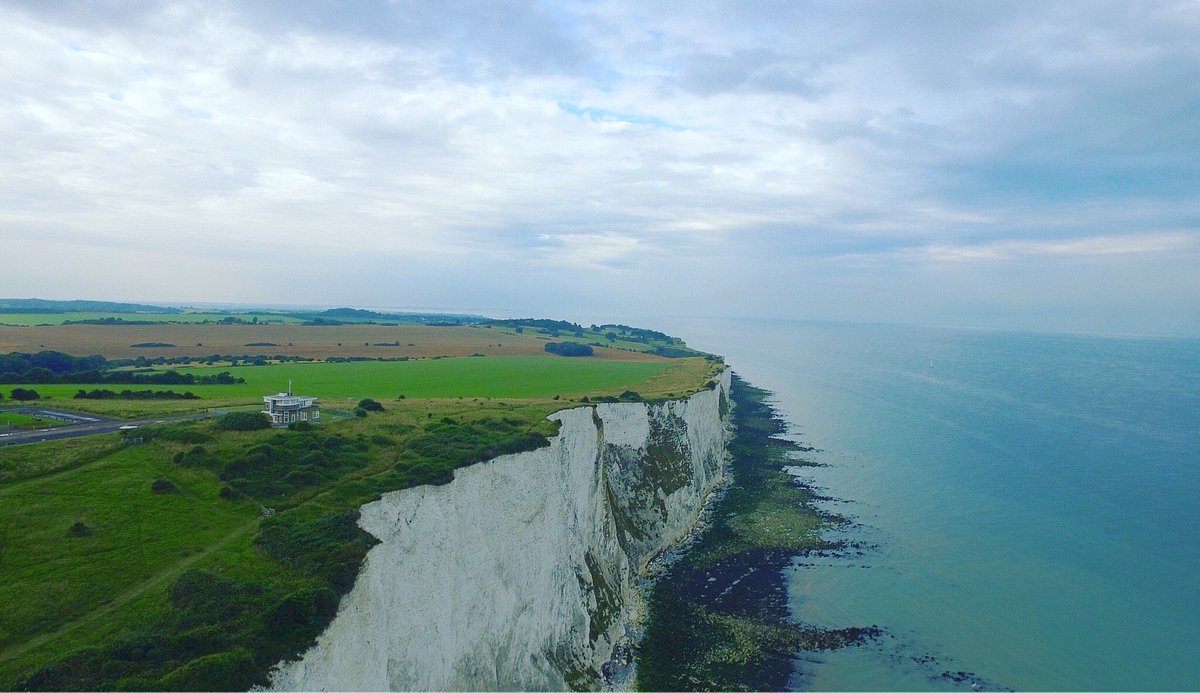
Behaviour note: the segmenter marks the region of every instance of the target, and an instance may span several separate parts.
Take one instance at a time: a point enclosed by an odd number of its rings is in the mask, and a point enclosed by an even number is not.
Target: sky
[[[654,316],[772,317],[1063,331],[1200,335],[1200,2],[805,2],[798,0],[659,2],[59,2],[2,0],[0,15],[0,297],[445,309],[496,315],[602,319],[652,325]]]

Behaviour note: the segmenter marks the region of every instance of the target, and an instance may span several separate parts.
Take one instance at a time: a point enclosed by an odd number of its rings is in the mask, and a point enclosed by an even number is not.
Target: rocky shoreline
[[[779,437],[787,428],[767,402],[768,393],[734,377],[731,390],[735,433],[730,445],[731,460],[726,483],[714,498],[705,522],[682,552],[663,565],[663,572],[648,585],[646,626],[634,653],[637,687],[644,690],[751,689],[779,690],[787,686],[794,656],[799,652],[837,649],[878,639],[883,632],[875,625],[828,629],[798,624],[788,618],[785,569],[800,556],[862,550],[854,545],[825,539],[822,531],[845,525],[847,518],[817,508],[824,497],[784,468],[816,465],[796,455],[811,450]]]

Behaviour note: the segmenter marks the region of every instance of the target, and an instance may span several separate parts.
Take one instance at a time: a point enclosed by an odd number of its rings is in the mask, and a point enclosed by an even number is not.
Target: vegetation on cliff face
[[[793,457],[802,447],[777,437],[786,427],[765,401],[767,394],[734,376],[732,389],[736,434],[731,444],[730,482],[713,509],[711,522],[695,545],[655,583],[649,595],[647,626],[636,655],[638,687],[645,690],[778,690],[786,686],[793,655],[799,651],[833,649],[879,635],[876,627],[823,630],[788,621],[783,569],[797,554],[846,548],[822,538],[822,530],[847,520],[816,508],[817,494],[782,469],[811,463]]]

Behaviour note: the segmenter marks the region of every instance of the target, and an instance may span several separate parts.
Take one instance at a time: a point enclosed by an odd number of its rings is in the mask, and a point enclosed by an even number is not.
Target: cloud
[[[637,238],[620,234],[541,234],[537,240],[542,262],[564,267],[568,269],[575,268],[611,270],[626,266],[635,258],[640,262],[645,262],[647,255],[658,252],[651,245]]]
[[[1046,241],[1025,241],[1007,240],[974,245],[931,245],[900,253],[909,257],[938,262],[1006,262],[1042,258],[1055,258],[1078,259],[1093,257],[1145,254],[1164,254],[1188,251],[1194,253],[1200,249],[1200,241],[1195,234],[1168,233],[1130,236],[1104,236]]]
[[[229,280],[249,301],[271,295],[268,274],[279,266],[321,265],[331,278],[378,270],[376,305],[421,277],[424,304],[451,306],[473,279],[509,289],[469,294],[532,313],[555,309],[501,274],[536,275],[545,287],[596,286],[617,275],[633,289],[593,296],[572,288],[571,302],[597,304],[619,297],[626,309],[676,311],[701,294],[708,309],[730,315],[752,308],[763,278],[807,274],[825,287],[846,320],[862,314],[864,302],[848,299],[844,288],[871,284],[860,272],[1028,262],[1130,262],[1193,252],[1200,211],[1199,21],[1190,3],[938,3],[708,2],[689,7],[651,2],[245,3],[9,3],[0,9],[0,121],[8,145],[0,153],[0,239],[38,239],[5,249],[16,258],[7,278],[31,294],[51,295],[85,265],[83,248],[109,256],[134,248],[179,267],[174,284],[98,277],[98,294],[127,291],[131,299],[205,298],[210,262],[252,275]],[[333,304],[362,298],[332,279],[322,287]],[[811,303],[774,301],[783,315],[810,315]],[[679,291],[650,291],[667,274]],[[1093,289],[1100,304],[1109,288],[1095,275]],[[689,276],[689,268],[703,268],[717,280]]]

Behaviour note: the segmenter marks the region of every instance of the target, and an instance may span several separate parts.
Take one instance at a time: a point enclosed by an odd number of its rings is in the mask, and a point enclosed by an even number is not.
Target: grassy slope
[[[258,512],[248,504],[233,506],[217,498],[217,488],[204,472],[180,468],[150,446],[129,446],[62,473],[0,485],[0,534],[7,539],[0,562],[6,579],[0,584],[0,601],[8,605],[0,616],[0,650],[5,650],[43,630],[54,629],[91,611],[203,549],[256,518]],[[178,493],[162,494],[151,492],[150,484],[159,477],[171,480],[180,489]],[[91,531],[85,536],[69,536],[69,528],[80,521]]]
[[[0,598],[13,607],[0,611],[0,689],[9,689],[30,672],[83,647],[102,647],[133,637],[168,642],[179,635],[180,609],[166,599],[167,589],[188,569],[203,569],[241,586],[247,619],[264,618],[284,596],[325,584],[312,566],[282,563],[255,546],[261,520],[255,500],[263,500],[280,511],[279,519],[318,520],[356,509],[385,491],[433,481],[445,483],[452,468],[484,459],[491,448],[531,432],[545,437],[555,431],[545,416],[561,405],[553,400],[497,401],[411,400],[389,404],[385,413],[328,423],[311,433],[216,431],[210,421],[164,427],[198,437],[213,460],[222,464],[267,445],[320,446],[331,439],[352,442],[349,467],[332,457],[318,463],[330,476],[266,491],[280,476],[266,469],[260,480],[249,479],[240,486],[261,494],[258,498],[226,500],[218,495],[223,486],[240,482],[219,479],[220,468],[186,467],[172,460],[196,446],[155,436],[155,428],[141,430],[152,439],[143,445],[121,446],[115,434],[92,439],[0,450],[0,463],[15,462],[0,485]],[[253,653],[264,652],[259,672],[285,652],[278,643],[256,643],[269,625],[225,624],[219,627],[234,633]],[[174,687],[162,676],[183,662],[121,664],[122,677],[146,669],[157,687]],[[157,495],[149,486],[159,478],[171,480],[180,492]],[[70,536],[70,526],[81,521],[91,532],[85,537]],[[110,687],[114,679],[84,680],[83,687]],[[291,468],[303,452],[285,456]],[[50,688],[65,685],[54,678]],[[335,540],[328,552],[340,551]]]

